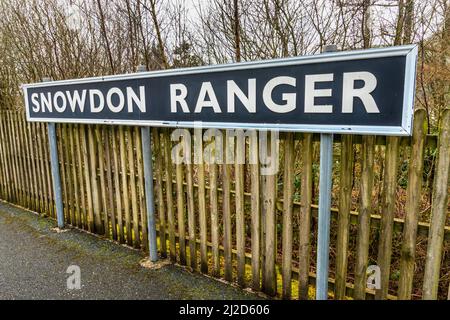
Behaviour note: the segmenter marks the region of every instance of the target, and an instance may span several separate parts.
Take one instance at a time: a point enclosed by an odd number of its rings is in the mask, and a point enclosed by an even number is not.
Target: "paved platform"
[[[194,274],[174,265],[166,265],[155,271],[142,267],[140,263],[145,257],[142,252],[111,242],[75,229],[60,233],[54,231],[57,222],[47,218],[40,217],[28,211],[0,202],[0,299],[257,299],[256,295],[199,274]],[[65,272],[70,265],[80,266],[81,275],[81,289],[69,290],[67,286],[67,279],[71,275]]]

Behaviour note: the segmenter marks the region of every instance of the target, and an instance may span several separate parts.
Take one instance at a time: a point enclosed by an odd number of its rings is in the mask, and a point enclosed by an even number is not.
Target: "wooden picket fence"
[[[314,296],[317,220],[318,134],[280,134],[280,171],[273,175],[261,175],[259,164],[171,164],[172,142],[169,128],[152,128],[152,142],[159,255],[193,269],[276,297],[310,299]],[[447,298],[450,279],[450,218],[448,205],[450,149],[450,109],[444,112],[440,136],[426,136],[425,111],[419,110],[415,113],[414,137],[335,136],[335,153],[329,290],[334,298],[376,299]],[[57,124],[57,132],[65,221],[72,226],[98,234],[133,247],[148,251],[145,192],[140,130],[136,127],[120,126]],[[0,198],[38,213],[56,218],[48,148],[47,125],[42,123],[27,123],[21,111],[0,111]],[[235,143],[235,156],[249,158],[258,154],[258,143],[249,138],[245,143]],[[367,289],[367,266],[377,264],[381,271],[381,288],[376,290]],[[437,154],[433,168],[424,169],[425,153]],[[205,145],[204,141],[191,149],[195,155],[201,155]],[[399,172],[406,172],[407,187],[399,186]],[[427,192],[432,200],[424,210],[422,200]],[[396,216],[400,205],[403,216]]]

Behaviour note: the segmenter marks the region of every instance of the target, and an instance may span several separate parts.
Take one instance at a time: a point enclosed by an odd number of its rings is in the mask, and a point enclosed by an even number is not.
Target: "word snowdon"
[[[38,83],[23,86],[28,121],[86,123],[109,123],[159,126],[264,129],[273,129],[289,131],[362,133],[401,135],[410,134],[411,129],[417,49],[414,45],[388,48],[326,54],[265,61],[140,73],[96,78]]]

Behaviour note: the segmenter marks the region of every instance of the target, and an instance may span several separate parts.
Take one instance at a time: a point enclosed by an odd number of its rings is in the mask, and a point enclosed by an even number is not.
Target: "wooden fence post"
[[[425,119],[426,113],[425,109],[420,109],[415,112],[411,150],[411,155],[408,178],[405,223],[403,233],[403,241],[401,250],[400,269],[400,278],[399,283],[398,298],[402,300],[410,299],[411,296],[414,271],[415,251],[416,247],[417,229],[419,214],[419,204],[421,196],[422,184],[423,157],[425,137],[427,131]]]
[[[448,214],[447,210],[448,196],[449,169],[450,163],[450,109],[446,109],[443,113],[439,137],[433,194],[431,213],[431,219],[429,233],[423,288],[423,300],[437,299],[443,245],[445,222]]]

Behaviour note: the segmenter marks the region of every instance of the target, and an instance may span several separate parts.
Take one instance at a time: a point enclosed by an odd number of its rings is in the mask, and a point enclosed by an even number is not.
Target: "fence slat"
[[[261,286],[260,273],[260,253],[261,249],[260,238],[261,218],[260,203],[260,181],[258,143],[258,132],[253,129],[251,133],[249,158],[251,159],[250,163],[251,177],[251,234],[252,265],[252,290],[260,290]]]
[[[112,147],[111,146],[111,139],[114,133],[113,127],[109,126],[104,126],[105,145],[106,165],[106,171],[107,191],[108,189],[107,196],[108,200],[107,201],[107,205],[108,203],[107,209],[110,214],[111,227],[112,239],[117,241],[117,228],[116,215],[117,209],[114,203],[114,195],[113,182],[112,178],[113,172],[111,154]]]
[[[349,222],[351,206],[352,194],[353,157],[353,139],[352,135],[344,135],[342,138],[341,148],[340,169],[340,183],[339,196],[339,208],[338,225],[336,245],[336,272],[335,299],[340,300],[345,298],[346,290],[346,280],[348,260],[348,244],[350,223]]]
[[[210,180],[210,200],[211,222],[211,232],[212,254],[212,275],[215,277],[220,277],[220,265],[219,242],[219,219],[218,196],[218,168],[217,164],[218,158],[217,154],[218,154],[218,142],[217,138],[213,138],[211,144],[214,144],[213,149],[214,147],[211,157],[211,162],[209,166]],[[217,133],[221,131],[216,131]]]
[[[202,130],[195,130],[196,134],[195,136],[197,148],[199,149],[194,151],[194,156],[198,157],[197,158],[198,168],[198,201],[199,215],[200,237],[200,248],[201,264],[200,266],[201,272],[207,274],[208,272],[208,263],[207,240],[207,227],[206,204],[205,181],[205,168],[203,156],[203,134]]]
[[[236,236],[237,258],[237,284],[243,287],[245,286],[245,228],[244,195],[244,174],[245,152],[245,138],[243,130],[236,130],[236,146],[235,169],[235,188],[236,224]]]
[[[362,167],[360,193],[360,208],[358,218],[357,245],[356,252],[355,277],[354,290],[354,298],[360,300],[365,299],[366,287],[368,258],[370,237],[370,217],[372,209],[373,168],[374,164],[374,150],[375,136],[364,136],[362,146]]]
[[[271,296],[275,296],[277,292],[276,281],[276,272],[275,268],[276,260],[276,206],[275,202],[276,194],[276,175],[271,172],[267,172],[263,177],[263,214],[265,218],[265,249],[264,288],[266,293]],[[270,134],[268,134],[267,143],[268,144],[267,149],[273,152],[272,148],[270,147],[272,143],[272,138]],[[267,155],[268,157],[273,156],[268,150]]]
[[[80,226],[86,229],[88,228],[87,215],[88,217],[87,208],[87,204],[85,186],[84,164],[83,159],[84,159],[83,152],[83,148],[81,140],[81,125],[75,125],[73,131],[74,129],[74,136],[75,142],[78,147],[76,149],[76,153],[78,165],[78,181],[80,188],[80,196],[82,209],[80,213],[81,218],[80,222]]]
[[[95,132],[96,140],[98,148],[98,163],[99,175],[100,193],[99,198],[102,210],[99,212],[102,217],[103,223],[103,233],[106,237],[110,237],[110,231],[108,211],[107,195],[105,177],[105,149],[106,141],[104,141],[103,128],[100,126],[95,126]]]
[[[73,221],[74,226],[81,227],[81,214],[79,188],[79,183],[77,180],[77,164],[75,152],[75,147],[78,147],[74,143],[74,131],[75,125],[69,125],[68,128],[69,148],[68,146],[69,152],[68,150],[71,161],[71,172],[73,185],[74,217],[74,223]]]
[[[137,176],[137,187],[139,207],[139,218],[141,222],[141,233],[142,235],[141,246],[144,251],[148,251],[148,233],[147,214],[145,196],[145,187],[144,174],[142,146],[142,140],[141,131],[139,127],[135,127],[134,130],[136,146],[136,154]]]
[[[388,137],[386,144],[386,155],[385,162],[384,183],[382,201],[382,207],[378,254],[377,262],[381,272],[380,277],[380,289],[376,291],[376,299],[386,299],[388,294],[392,248],[393,231],[394,223],[396,197],[397,181],[398,155],[399,143],[400,141],[398,137]]]
[[[176,187],[177,203],[178,225],[179,242],[180,260],[180,265],[186,265],[186,242],[185,219],[185,200],[184,187],[183,183],[184,177],[183,163],[179,162],[180,163],[176,163]],[[187,151],[183,149],[183,152],[187,152]],[[178,156],[183,156],[182,154]]]
[[[285,146],[284,154],[285,158],[284,167],[283,194],[283,202],[282,245],[282,295],[284,299],[291,299],[291,293],[292,259],[293,223],[292,218],[293,214],[294,176],[294,166],[295,162],[294,145],[293,133],[288,133],[285,138],[284,142]]]
[[[230,193],[231,189],[230,172],[230,161],[229,157],[228,152],[230,141],[228,134],[228,131],[225,131],[224,154],[225,160],[222,166],[222,185],[223,193],[222,197],[223,213],[224,237],[223,239],[224,253],[224,272],[225,280],[231,282],[233,278],[232,273],[232,243],[231,210],[231,204]]]
[[[301,202],[299,224],[300,225],[299,230],[299,299],[308,300],[309,279],[310,263],[310,250],[311,214],[312,192],[313,177],[312,168],[312,155],[313,151],[312,138],[312,134],[303,134],[302,145],[302,149],[301,153],[302,157],[302,163],[303,167],[301,177]]]
[[[119,160],[119,154],[121,149],[119,141],[119,147],[117,144],[117,139],[121,135],[120,130],[120,126],[118,130],[112,130],[112,143],[113,159],[114,171],[113,173],[115,185],[115,200],[117,216],[117,220],[118,238],[120,244],[125,242],[123,221],[123,210],[121,186],[122,186],[121,181],[122,174],[121,173],[121,156]]]
[[[446,109],[442,115],[441,126],[441,130],[439,135],[437,156],[432,201],[430,230],[428,238],[427,250],[423,288],[423,299],[428,300],[437,299],[440,274],[440,269],[443,250],[443,245],[445,222],[448,215],[447,207],[448,201],[449,170],[450,162],[450,109]]]
[[[169,241],[169,254],[171,262],[176,262],[176,248],[175,225],[175,221],[173,209],[173,178],[172,169],[171,152],[170,133],[168,129],[165,129],[163,133],[163,147],[165,164],[166,178],[166,192],[167,214],[168,221]]]
[[[138,146],[134,138],[135,129],[130,127],[127,131],[128,135],[127,148],[128,161],[129,171],[129,185],[131,196],[132,223],[132,243],[134,248],[139,248],[140,246],[139,216],[138,201],[137,193],[136,176],[135,151],[135,147],[140,150],[140,146]]]
[[[160,249],[160,253],[163,258],[167,257],[166,238],[166,226],[165,209],[163,191],[163,171],[162,156],[160,138],[160,132],[158,128],[152,128],[153,137],[152,141],[154,150],[153,154],[155,155],[155,167],[156,187],[158,207],[159,217],[159,227]]]
[[[410,167],[409,165],[407,192],[406,207],[406,214],[403,235],[403,241],[401,250],[400,267],[400,276],[398,294],[399,299],[404,300],[411,298],[412,286],[414,271],[415,252],[416,244],[418,219],[419,217],[419,202],[421,198],[423,161],[425,136],[427,131],[425,120],[426,110],[420,109],[415,112],[411,150]]]

